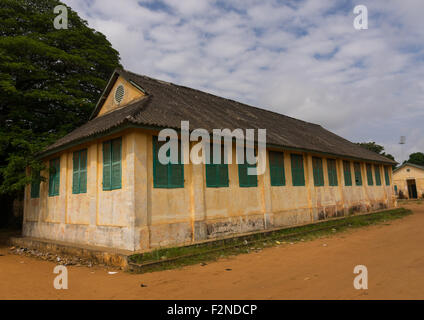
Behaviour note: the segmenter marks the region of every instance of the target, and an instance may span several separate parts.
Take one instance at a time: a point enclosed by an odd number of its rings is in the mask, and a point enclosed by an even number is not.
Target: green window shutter
[[[228,164],[226,164],[222,162],[220,165],[218,165],[217,173],[218,177],[218,187],[228,187],[229,185],[229,181]]]
[[[295,154],[291,154],[291,160],[292,178],[293,186],[305,186],[304,168],[303,161],[303,156],[301,155]]]
[[[73,194],[86,193],[87,187],[87,149],[77,151],[73,153],[73,170],[72,191]]]
[[[381,182],[380,167],[379,165],[375,165],[374,167],[375,171],[375,176],[376,184],[377,186],[381,186]]]
[[[55,195],[59,195],[60,179],[60,158],[57,158],[56,161],[56,166],[55,183],[55,187],[54,189]]]
[[[121,187],[121,180],[122,172],[121,168],[122,150],[122,140],[123,139],[119,138],[118,139],[114,139],[111,144],[112,146],[112,152],[111,173],[111,189],[120,189]]]
[[[250,175],[248,173],[248,168],[256,168],[256,164],[251,165],[247,163],[246,150],[245,151],[244,160],[245,162],[241,164],[238,164],[239,182],[239,186],[242,187],[257,187],[258,182],[257,180],[257,176],[256,174]],[[256,151],[255,149],[255,153],[256,155]]]
[[[80,164],[79,183],[79,193],[86,193],[87,191],[87,149],[80,151]]]
[[[164,143],[165,142],[158,141],[157,137],[153,136],[153,169],[154,187],[157,188],[167,188],[168,186],[168,165],[164,165],[160,163],[158,157],[159,149]]]
[[[206,186],[209,187],[218,187],[218,165],[212,164],[206,164]]]
[[[338,184],[337,171],[336,160],[334,159],[327,159],[327,168],[328,172],[329,184],[331,186],[337,186]]]
[[[361,186],[362,184],[362,177],[360,163],[355,162],[354,165],[355,183],[357,186]]]
[[[50,164],[49,183],[49,196],[55,196],[59,195],[60,177],[60,158],[55,158],[57,159],[50,160]]]
[[[216,164],[212,163],[213,159],[212,152],[210,155],[211,159],[208,161],[211,163],[205,165],[206,169],[206,187],[216,187],[214,188],[222,187],[229,187],[228,174],[228,165],[224,163],[224,148],[221,148],[221,164]]]
[[[35,181],[31,182],[30,191],[31,198],[39,198],[40,194],[40,183],[41,179],[39,178],[39,171],[36,176],[37,176],[37,178]]]
[[[168,176],[169,177],[168,186],[172,188],[183,188],[184,186],[184,165],[180,163],[178,164],[169,164],[168,167],[169,167]]]
[[[78,152],[74,152],[73,155],[73,172],[72,189],[72,193],[75,194],[79,193],[79,179],[80,175],[79,174],[79,167],[80,153]]]
[[[390,168],[386,166],[384,167],[385,177],[385,182],[388,187],[390,184],[389,169]]]
[[[111,141],[107,141],[103,143],[103,190],[111,190]]]
[[[284,186],[285,184],[284,160],[284,153],[281,152],[269,151],[269,162],[270,170],[271,186]]]
[[[373,184],[372,169],[371,164],[366,164],[367,181],[368,185],[370,186],[374,185]]]
[[[343,166],[344,176],[345,186],[352,186],[352,180],[351,171],[350,162],[348,161],[343,161]]]
[[[313,169],[314,185],[317,186],[324,186],[324,177],[323,170],[322,159],[317,157],[313,157],[312,160],[313,165]]]
[[[181,159],[181,152],[179,152],[179,163],[175,164],[169,163],[165,165],[160,162],[158,156],[159,152],[159,148],[166,142],[158,141],[158,139],[155,135],[153,138],[153,170],[154,188],[184,188],[184,165]]]
[[[248,177],[247,172],[247,164],[243,163],[239,163],[241,164],[238,164],[239,183],[239,186],[242,187],[248,187],[249,185]]]

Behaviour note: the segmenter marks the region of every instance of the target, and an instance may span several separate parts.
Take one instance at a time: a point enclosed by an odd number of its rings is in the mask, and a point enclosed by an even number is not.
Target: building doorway
[[[417,199],[417,191],[415,179],[409,179],[411,180],[407,180],[408,193],[409,199]]]

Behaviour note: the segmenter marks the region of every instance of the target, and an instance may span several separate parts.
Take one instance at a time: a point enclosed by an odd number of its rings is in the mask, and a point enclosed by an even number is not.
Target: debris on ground
[[[115,272],[109,271],[108,274],[113,275],[118,273],[119,272]]]
[[[95,262],[88,258],[82,258],[75,256],[60,255],[54,253],[21,247],[10,247],[9,250],[10,253],[23,256],[28,256],[37,258],[46,261],[50,261],[55,263],[59,263],[65,266],[86,266],[91,268]],[[21,263],[25,263],[22,260]]]
[[[140,287],[146,287],[148,286],[144,284],[140,284]]]

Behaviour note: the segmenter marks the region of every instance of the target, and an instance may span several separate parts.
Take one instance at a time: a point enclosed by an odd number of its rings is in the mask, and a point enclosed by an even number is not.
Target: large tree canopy
[[[53,23],[55,16],[54,7],[63,3],[55,0],[1,0],[0,5],[0,193],[12,193],[20,191],[28,181],[24,170],[27,165],[38,167],[33,155],[53,141],[86,121],[114,68],[120,65],[119,53],[114,49],[104,35],[88,27],[86,21],[82,20],[75,12],[68,8],[68,29],[55,30]]]
[[[405,162],[411,163],[422,166],[424,166],[424,153],[420,152],[416,152],[409,155],[409,159]]]

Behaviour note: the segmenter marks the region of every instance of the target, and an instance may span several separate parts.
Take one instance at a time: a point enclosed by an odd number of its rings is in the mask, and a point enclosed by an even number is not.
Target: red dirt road
[[[7,248],[0,248],[0,299],[424,299],[424,205],[406,205],[414,210],[414,214],[402,219],[379,225],[353,230],[317,240],[269,248],[257,253],[244,254],[210,263],[205,266],[195,265],[178,269],[137,275],[121,272],[111,275],[104,268],[68,267],[69,279],[69,290],[57,290],[53,288],[53,280],[57,275],[52,272],[56,264],[32,258],[9,254]],[[356,290],[353,286],[354,277],[353,270],[356,265],[364,265],[368,267],[369,279],[368,290]],[[142,283],[148,287],[140,287]]]

